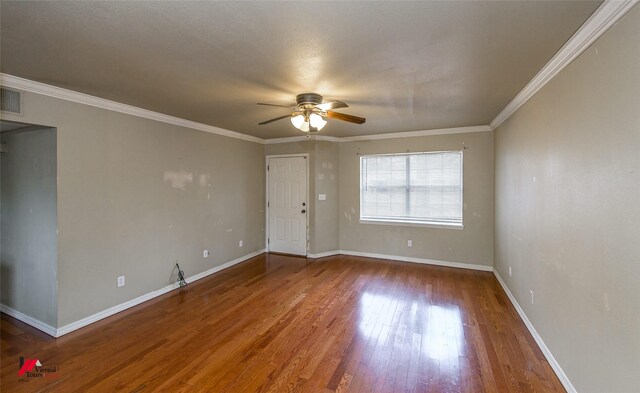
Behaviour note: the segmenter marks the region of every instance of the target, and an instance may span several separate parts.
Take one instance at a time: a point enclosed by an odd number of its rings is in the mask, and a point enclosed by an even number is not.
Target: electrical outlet
[[[412,240],[408,240],[407,242],[407,246],[410,247],[412,247],[413,243]]]
[[[119,276],[117,279],[117,286],[120,287],[124,286],[125,284],[125,276]]]
[[[203,250],[203,258],[208,258],[209,256],[209,250]]]
[[[509,276],[512,277],[512,268],[513,267],[509,266]]]
[[[240,240],[238,244],[239,244],[239,247],[243,247],[243,240]]]
[[[534,304],[534,291],[532,290],[530,290],[531,300],[531,304]]]

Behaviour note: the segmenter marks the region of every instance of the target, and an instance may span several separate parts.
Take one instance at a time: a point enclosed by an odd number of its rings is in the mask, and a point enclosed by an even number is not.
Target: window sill
[[[446,229],[463,230],[465,225],[461,224],[436,223],[434,222],[411,222],[405,221],[383,220],[359,219],[360,224],[367,224],[386,225],[401,226],[418,227],[437,228]]]

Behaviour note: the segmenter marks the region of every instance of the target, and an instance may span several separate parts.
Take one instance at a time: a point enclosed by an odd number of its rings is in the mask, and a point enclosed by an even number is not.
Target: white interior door
[[[269,157],[268,162],[268,246],[269,251],[300,255],[307,255],[307,213],[308,209],[307,202],[307,162],[306,157]]]

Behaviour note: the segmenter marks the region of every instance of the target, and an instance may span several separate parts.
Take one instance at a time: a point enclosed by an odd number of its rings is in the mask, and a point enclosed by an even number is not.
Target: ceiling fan
[[[317,132],[323,128],[327,122],[326,118],[340,120],[358,124],[364,124],[367,119],[360,117],[333,111],[335,109],[348,107],[347,104],[341,101],[332,101],[324,103],[321,95],[314,93],[304,93],[297,95],[296,100],[297,104],[293,106],[280,105],[264,103],[257,103],[260,105],[282,107],[291,109],[292,113],[261,122],[259,125],[265,125],[282,119],[289,118],[294,126],[301,131],[307,133],[308,138],[312,132],[313,133]]]

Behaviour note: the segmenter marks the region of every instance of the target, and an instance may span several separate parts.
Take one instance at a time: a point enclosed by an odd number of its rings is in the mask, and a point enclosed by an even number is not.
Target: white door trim
[[[311,204],[309,198],[309,172],[310,168],[309,157],[309,153],[301,153],[297,154],[265,155],[265,172],[266,176],[265,189],[265,246],[266,252],[270,252],[269,243],[269,206],[268,202],[269,192],[269,158],[280,158],[303,157],[306,159],[306,195],[307,211],[306,228],[305,232],[306,236],[305,249],[305,257],[308,253],[309,249],[309,218],[311,210]]]

